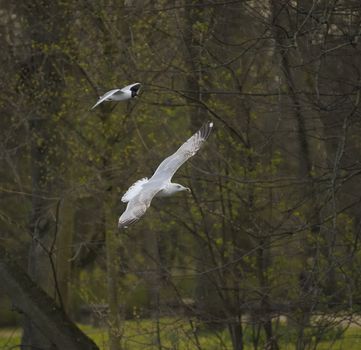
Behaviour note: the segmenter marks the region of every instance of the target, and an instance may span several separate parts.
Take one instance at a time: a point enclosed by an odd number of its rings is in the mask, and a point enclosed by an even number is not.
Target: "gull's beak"
[[[192,192],[190,188],[186,188],[186,191],[191,193]]]

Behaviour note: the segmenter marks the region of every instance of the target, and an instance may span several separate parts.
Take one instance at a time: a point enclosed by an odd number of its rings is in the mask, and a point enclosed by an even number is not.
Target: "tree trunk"
[[[158,234],[155,230],[150,230],[146,235],[144,247],[146,254],[148,258],[147,271],[147,282],[149,287],[151,314],[152,319],[156,320],[156,326],[154,343],[160,350],[162,347],[161,343],[160,330],[160,299],[161,277],[161,264],[159,252],[158,238]]]
[[[11,299],[18,310],[32,320],[31,325],[41,335],[42,345],[44,350],[44,338],[48,344],[47,349],[70,350],[85,350],[98,349],[95,343],[90,339],[74,324],[69,320],[63,310],[58,307],[53,299],[33,282],[29,277],[14,261],[14,256],[6,251],[0,245],[0,278],[2,282],[2,287]],[[34,338],[31,338],[32,344],[27,344],[23,343],[23,349],[33,348],[37,350],[38,346],[34,345]]]
[[[57,229],[57,223],[54,219],[57,215],[52,209],[54,202],[47,199],[50,195],[51,191],[51,184],[48,179],[49,176],[47,160],[49,148],[47,141],[48,137],[47,132],[50,128],[48,121],[34,115],[34,119],[31,123],[30,127],[32,138],[31,150],[32,172],[32,211],[30,229],[32,236],[28,259],[28,272],[30,277],[45,291],[50,295],[54,294],[54,291],[59,291],[55,286],[56,282],[55,259],[54,252]],[[24,330],[22,343],[26,345],[42,348],[50,348],[50,344],[46,340],[41,332],[34,325],[32,321],[31,315],[25,315]],[[43,138],[39,146],[38,137]]]
[[[60,145],[52,118],[61,110],[61,93],[64,88],[64,80],[62,75],[64,60],[60,56],[59,50],[49,55],[49,48],[66,38],[68,28],[67,23],[70,19],[66,12],[66,5],[56,1],[41,1],[35,0],[30,3],[16,3],[19,14],[23,16],[24,41],[29,43],[27,56],[22,64],[18,88],[22,95],[29,111],[29,126],[31,155],[30,153],[32,188],[32,210],[30,222],[30,230],[32,237],[29,253],[28,268],[30,277],[50,295],[56,292],[61,300],[57,283],[54,255],[56,238],[58,231],[58,213],[56,201],[55,184],[58,180],[57,174],[59,161],[58,156]],[[43,333],[34,323],[33,315],[29,314],[25,318],[23,340],[24,347],[51,348],[52,346],[44,337]],[[54,14],[56,14],[57,21],[53,21]]]
[[[281,2],[271,0],[272,28],[276,46],[275,52],[279,56],[280,62],[280,69],[283,74],[289,98],[293,111],[297,133],[298,151],[298,157],[299,161],[298,168],[299,178],[305,181],[305,183],[300,194],[302,200],[305,200],[306,204],[304,208],[305,223],[309,228],[300,239],[303,248],[302,257],[302,269],[299,275],[299,299],[297,302],[300,316],[297,320],[298,333],[296,345],[296,350],[302,350],[306,347],[309,340],[306,336],[304,330],[310,326],[311,311],[313,307],[317,291],[315,284],[317,269],[317,261],[319,258],[319,247],[318,238],[320,233],[321,213],[318,203],[318,189],[315,184],[315,176],[313,170],[313,156],[307,132],[307,127],[306,111],[303,100],[298,91],[306,91],[303,77],[291,68],[298,65],[300,58],[296,49],[296,42],[290,42],[289,34],[293,32],[295,24],[291,22],[285,9]],[[309,233],[313,236],[310,241]]]
[[[61,300],[59,300],[59,295],[57,295],[59,304],[63,306],[65,312],[69,312],[69,285],[71,278],[71,263],[72,247],[74,231],[74,215],[73,198],[70,197],[63,200],[60,206],[60,211],[59,215],[61,224],[60,224],[58,237],[56,247],[56,261],[57,279]]]
[[[108,306],[109,310],[108,317],[108,329],[110,346],[110,350],[121,350],[120,340],[122,334],[120,318],[120,306],[118,300],[118,286],[119,268],[120,260],[117,254],[119,243],[119,236],[117,226],[117,214],[114,209],[116,206],[116,193],[108,195],[108,201],[105,205],[105,212],[106,210],[105,219],[106,223],[105,227],[106,231],[106,250],[107,272],[107,284]]]

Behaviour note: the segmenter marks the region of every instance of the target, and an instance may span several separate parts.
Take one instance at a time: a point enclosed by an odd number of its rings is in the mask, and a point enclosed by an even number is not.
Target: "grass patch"
[[[20,329],[10,328],[0,328],[0,349],[2,350],[9,349],[13,349],[15,346],[20,344],[21,331]]]
[[[159,338],[163,348],[175,350],[191,350],[199,348],[206,350],[224,350],[233,349],[228,331],[224,329],[210,330],[206,328],[188,320],[177,318],[162,318],[158,324],[153,320],[142,319],[127,321],[124,324],[124,330],[122,335],[118,333],[121,338],[122,349],[128,350],[159,349]],[[331,329],[317,345],[316,350],[357,350],[361,349],[361,328],[355,326],[351,326],[343,332],[339,329]],[[0,350],[7,350],[14,349],[20,344],[21,334],[21,329],[3,328],[0,331]],[[87,325],[79,325],[83,332],[95,341],[101,350],[108,350],[108,332],[106,328],[94,327]],[[277,330],[280,335],[279,344],[281,350],[295,350],[295,345],[294,334],[284,324]],[[252,340],[252,331],[250,326],[246,326],[244,330],[245,350],[249,350],[253,349]],[[263,348],[262,344],[259,344],[259,348]],[[161,331],[157,332],[158,326]],[[315,342],[315,337],[311,339]]]

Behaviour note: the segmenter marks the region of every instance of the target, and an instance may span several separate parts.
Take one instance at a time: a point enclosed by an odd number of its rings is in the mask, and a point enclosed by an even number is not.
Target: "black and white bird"
[[[191,137],[173,154],[164,160],[158,167],[150,179],[144,178],[134,183],[121,198],[122,202],[128,203],[126,209],[120,217],[118,223],[118,228],[126,228],[131,224],[137,221],[143,216],[150,205],[153,197],[161,197],[170,196],[181,191],[190,191],[190,189],[179,184],[171,182],[172,177],[182,164],[184,164],[190,157],[194,156],[204,143],[210,134],[213,127],[213,122],[208,122],[202,126],[200,130]]]
[[[128,85],[121,89],[114,89],[109,91],[103,95],[99,97],[98,101],[97,102],[91,109],[93,109],[100,104],[105,101],[124,101],[138,96],[141,85],[140,83],[133,83],[135,84]]]

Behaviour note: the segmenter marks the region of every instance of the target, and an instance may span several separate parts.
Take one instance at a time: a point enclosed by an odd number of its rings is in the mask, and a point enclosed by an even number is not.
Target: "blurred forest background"
[[[14,340],[25,349],[234,349],[331,349],[343,335],[358,323],[361,310],[361,161],[360,91],[361,87],[361,5],[359,0],[68,0],[0,1],[0,163],[0,327],[23,328],[23,333]],[[117,219],[126,206],[119,199],[133,182],[151,173],[208,119],[216,124],[204,148],[177,172],[174,180],[192,188],[192,192],[154,201],[145,216],[129,229],[117,232]],[[105,103],[90,111],[98,96],[109,90],[136,82],[144,84],[139,98],[123,103]],[[103,343],[75,325],[107,330]],[[361,338],[361,331],[354,334],[355,341]]]

